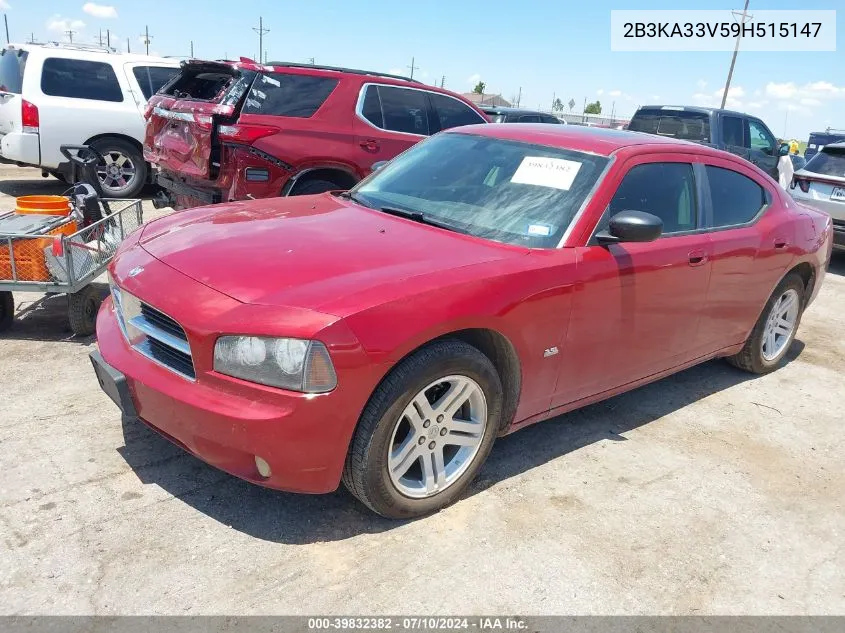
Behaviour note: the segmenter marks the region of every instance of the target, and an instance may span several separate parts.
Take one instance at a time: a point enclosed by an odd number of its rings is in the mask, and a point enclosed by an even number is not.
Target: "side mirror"
[[[663,222],[659,217],[646,212],[631,210],[625,210],[614,215],[610,220],[608,230],[597,233],[596,238],[600,244],[627,242],[648,242],[656,240],[661,236],[663,228]]]
[[[788,143],[783,143],[779,146],[778,151],[778,155],[781,156],[785,156],[789,155],[790,151],[790,147]]]
[[[372,166],[372,170],[373,172],[377,171],[381,169],[388,164],[389,161],[376,161]]]

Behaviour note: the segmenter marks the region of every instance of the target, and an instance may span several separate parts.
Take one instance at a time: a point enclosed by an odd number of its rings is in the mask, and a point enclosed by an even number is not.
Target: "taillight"
[[[810,181],[804,178],[800,178],[794,177],[790,187],[794,189],[796,183],[803,193],[808,193],[810,186]]]
[[[29,133],[38,133],[40,125],[39,111],[37,106],[27,101],[22,99],[22,108],[21,115],[23,131]]]
[[[251,143],[261,138],[278,133],[280,131],[278,127],[255,125],[236,124],[234,125],[223,125],[218,128],[218,133],[221,140],[244,143]]]

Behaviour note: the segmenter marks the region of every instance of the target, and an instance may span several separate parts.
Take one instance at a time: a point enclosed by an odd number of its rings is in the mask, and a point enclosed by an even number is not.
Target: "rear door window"
[[[123,102],[123,93],[114,70],[111,64],[84,60],[60,58],[46,58],[43,65],[41,80],[41,90],[45,95],[61,97],[112,102]]]
[[[725,145],[735,147],[749,147],[745,141],[744,122],[741,117],[727,115],[722,117],[722,125],[723,141]]]
[[[25,50],[3,49],[0,55],[0,91],[17,94],[21,94],[23,77],[26,62],[28,54]]]
[[[145,99],[149,100],[152,95],[156,93],[179,72],[179,68],[150,66],[137,66],[133,68],[133,74],[139,85]]]
[[[634,116],[629,125],[629,130],[699,142],[710,143],[710,117],[708,113],[677,110],[649,109],[641,109]]]
[[[326,77],[285,73],[265,73],[258,76],[254,82],[242,110],[243,114],[253,114],[305,118],[311,117],[323,104],[338,84],[338,80]]]
[[[428,124],[426,96],[425,92],[417,90],[411,90],[397,87],[379,86],[378,90],[381,101],[385,129],[392,131],[421,135],[428,135],[430,132]]]
[[[482,117],[468,106],[454,98],[444,95],[434,93],[430,93],[429,95],[440,125],[440,129],[443,130],[460,126],[474,124],[487,123]]]
[[[713,228],[725,227],[745,224],[751,221],[756,217],[767,202],[767,196],[764,188],[753,180],[739,173],[729,169],[705,165],[711,200],[713,215]]]
[[[522,115],[518,118],[520,123],[537,123],[541,122],[541,117],[538,115]]]
[[[840,149],[828,147],[822,151],[814,155],[807,163],[803,169],[820,175],[840,177],[845,177],[845,148]]]

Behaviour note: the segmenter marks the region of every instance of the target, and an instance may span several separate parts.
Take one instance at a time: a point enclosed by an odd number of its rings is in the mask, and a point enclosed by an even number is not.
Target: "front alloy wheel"
[[[481,388],[474,380],[465,376],[451,375],[434,381],[419,392],[405,409],[395,425],[390,443],[388,466],[391,482],[403,494],[412,498],[426,498],[441,492],[457,481],[471,463],[480,448],[487,422],[487,403]]]
[[[460,340],[440,340],[417,351],[398,364],[374,391],[360,419],[350,446],[343,472],[343,482],[352,494],[377,513],[390,518],[409,518],[433,512],[457,500],[475,476],[489,453],[501,425],[503,391],[500,378],[491,360],[478,349]]]

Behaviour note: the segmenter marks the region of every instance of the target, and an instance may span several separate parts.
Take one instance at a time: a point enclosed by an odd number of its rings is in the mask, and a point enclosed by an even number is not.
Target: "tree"
[[[602,108],[600,101],[597,100],[596,102],[587,104],[587,105],[584,111],[587,114],[601,114]]]
[[[564,109],[564,105],[560,98],[556,98],[553,103],[552,106],[552,110],[555,111],[561,111]]]
[[[478,94],[484,94],[485,89],[486,85],[483,81],[479,81],[473,89],[473,93]]]
[[[567,104],[568,106],[571,113],[576,104],[575,100],[572,97]]]

